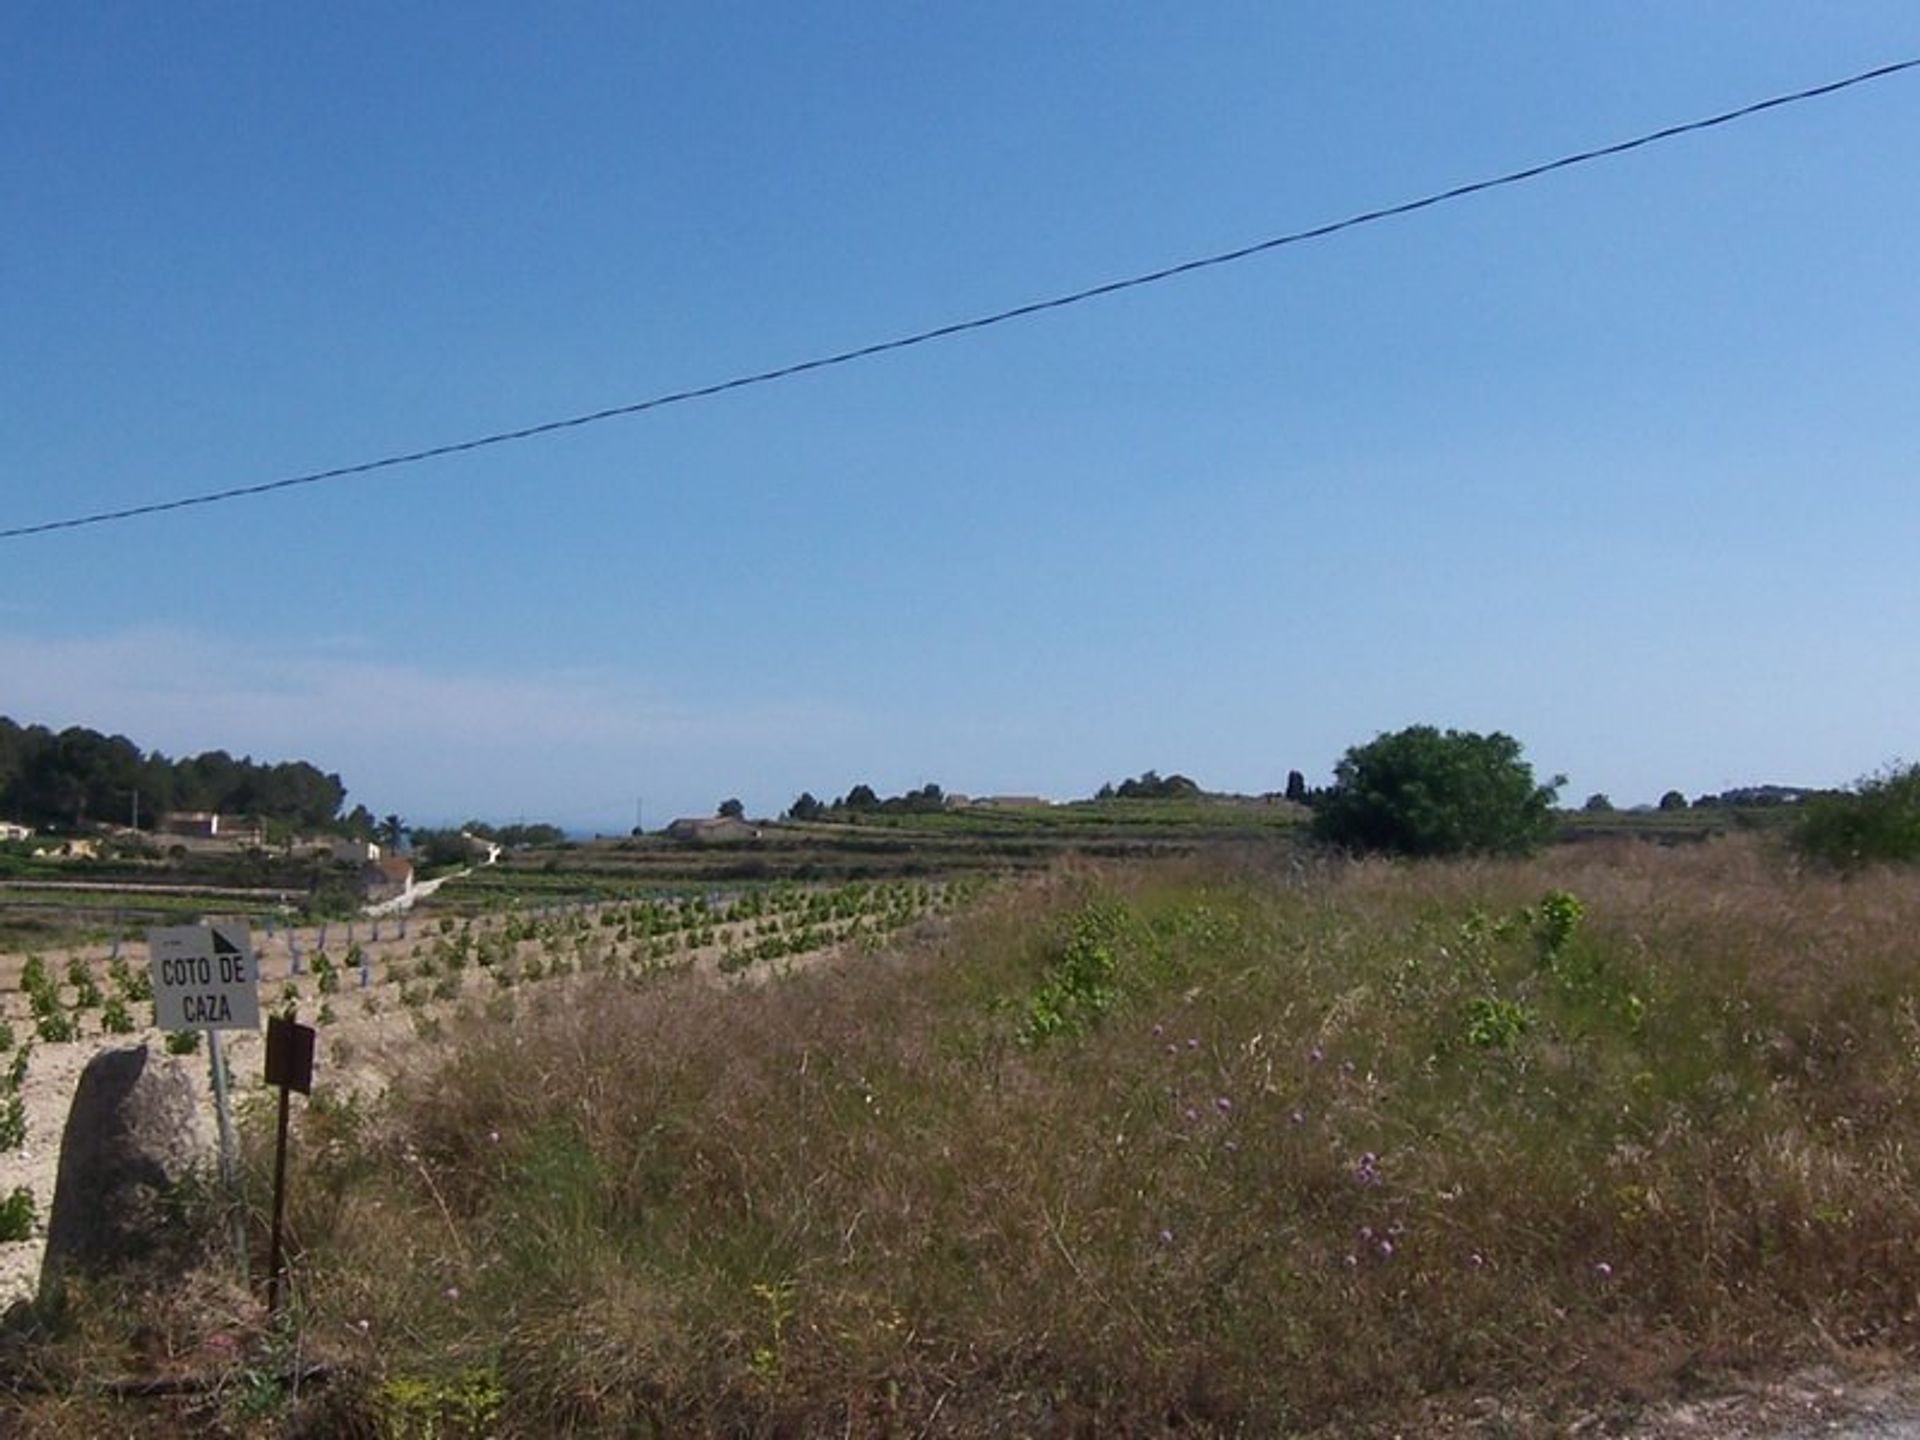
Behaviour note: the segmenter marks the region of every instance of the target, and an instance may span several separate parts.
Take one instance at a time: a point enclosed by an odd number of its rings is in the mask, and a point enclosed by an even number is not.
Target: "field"
[[[220,1386],[139,1409],[152,1433],[599,1434],[1545,1434],[1630,1427],[1666,1401],[1818,1359],[1859,1364],[1912,1352],[1920,1304],[1920,1208],[1908,1172],[1920,1135],[1920,892],[1903,873],[1840,879],[1796,869],[1759,834],[1678,845],[1599,839],[1528,861],[1405,865],[1323,862],[1276,834],[1181,835],[1174,852],[1063,859],[929,881],[741,884],[725,892],[643,896],[651,867],[574,851],[516,898],[504,874],[448,888],[455,910],[353,942],[369,961],[365,990],[336,925],[323,990],[310,928],[293,1004],[322,1027],[323,1089],[296,1126],[294,1324],[274,1333],[231,1283],[132,1303],[85,1295],[29,1344],[16,1327],[11,1373],[47,1392],[17,1417],[54,1436],[121,1430],[134,1412],[88,1388],[103,1375],[215,1374]],[[258,1225],[268,1130],[249,1104],[247,1171]],[[89,1048],[101,1007],[80,1010],[87,1037],[36,1046],[24,1086],[52,1059]],[[83,998],[64,954],[50,968],[63,1016]],[[318,1360],[329,1378],[293,1396],[285,1378]],[[83,956],[105,998],[117,987],[103,953]],[[36,1023],[30,1000],[12,996],[15,1037]]]

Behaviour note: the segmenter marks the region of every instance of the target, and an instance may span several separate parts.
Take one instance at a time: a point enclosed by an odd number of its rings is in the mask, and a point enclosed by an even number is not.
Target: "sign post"
[[[162,1031],[205,1030],[208,1035],[211,1076],[219,1128],[221,1176],[229,1197],[235,1192],[236,1151],[225,1058],[219,1035],[224,1029],[259,1029],[258,968],[245,924],[221,921],[213,924],[154,928],[147,933],[156,1023]]]
[[[290,1019],[273,1017],[268,1020],[265,1057],[265,1080],[279,1089],[273,1207],[269,1258],[268,1311],[270,1318],[279,1316],[284,1266],[282,1240],[290,1094],[294,1089],[310,1095],[317,1031]]]

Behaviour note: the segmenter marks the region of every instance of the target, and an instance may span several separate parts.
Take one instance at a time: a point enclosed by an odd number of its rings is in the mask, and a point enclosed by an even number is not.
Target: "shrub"
[[[11,1151],[17,1149],[26,1142],[27,1126],[23,1097],[15,1090],[0,1108],[0,1151]]]
[[[37,1037],[42,1041],[50,1043],[62,1043],[74,1041],[78,1036],[78,1027],[72,1017],[63,1012],[55,1010],[41,1015],[38,1020],[36,1030]]]
[[[1818,796],[1806,802],[1792,838],[1797,849],[1809,858],[1840,868],[1853,868],[1872,863],[1920,861],[1920,765],[1910,765],[1860,780],[1850,792]]]
[[[0,1242],[15,1242],[28,1240],[32,1237],[36,1216],[34,1197],[30,1189],[23,1186],[14,1189],[0,1204]]]
[[[1471,854],[1523,856],[1539,848],[1551,835],[1556,792],[1564,778],[1539,786],[1517,740],[1498,732],[1487,734],[1414,726],[1350,749],[1335,769],[1335,784],[1314,816],[1313,829],[1317,838],[1348,850],[1420,856]]]

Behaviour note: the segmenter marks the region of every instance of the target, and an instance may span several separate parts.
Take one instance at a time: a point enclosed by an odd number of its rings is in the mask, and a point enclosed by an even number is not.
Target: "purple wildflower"
[[[1217,1110],[1224,1114],[1230,1112],[1232,1108],[1232,1104],[1230,1098],[1223,1096],[1215,1098],[1215,1106]]]

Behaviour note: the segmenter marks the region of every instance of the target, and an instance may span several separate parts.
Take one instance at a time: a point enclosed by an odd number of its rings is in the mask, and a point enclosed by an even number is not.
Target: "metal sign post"
[[[220,1036],[223,1029],[259,1029],[258,967],[245,924],[221,921],[213,924],[154,928],[148,932],[149,961],[157,1026],[164,1031],[205,1030],[208,1036],[210,1070],[219,1130],[221,1179],[228,1197],[236,1196],[236,1149],[226,1063]],[[240,1253],[245,1262],[244,1232],[235,1220]]]

